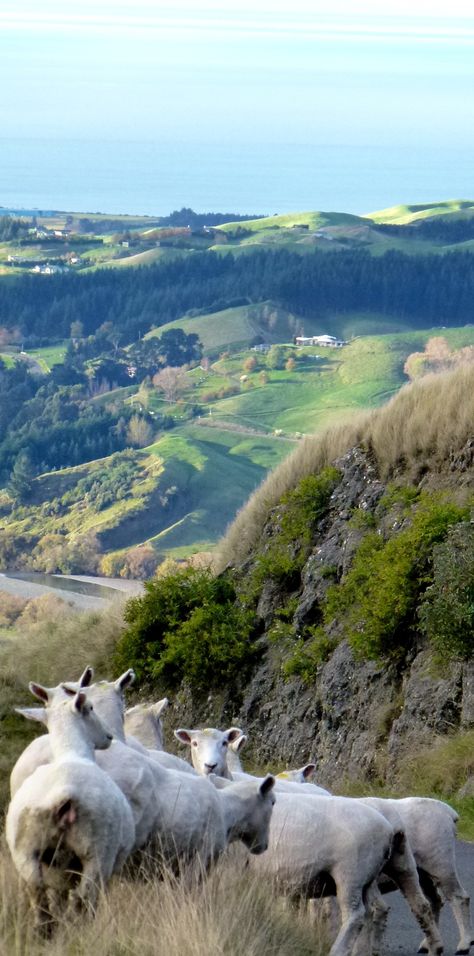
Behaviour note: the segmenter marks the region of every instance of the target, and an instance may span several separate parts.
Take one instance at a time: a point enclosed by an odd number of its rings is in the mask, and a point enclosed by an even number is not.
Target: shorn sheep
[[[379,798],[360,798],[364,801],[390,817],[392,809],[400,816],[416,864],[422,889],[429,901],[437,924],[444,901],[450,904],[459,932],[459,939],[456,952],[457,956],[466,956],[474,940],[470,916],[470,898],[460,881],[457,871],[455,853],[456,825],[459,815],[444,801],[422,797],[408,797],[399,799]],[[418,950],[421,954],[429,951],[427,940],[423,939]],[[287,771],[297,779],[300,771]],[[308,793],[314,793],[313,787],[308,789]]]
[[[125,710],[124,719],[125,734],[127,738],[132,737],[140,742],[145,748],[164,751],[163,726],[161,716],[169,705],[169,701],[166,697],[154,703],[140,703]]]
[[[34,907],[36,924],[46,929],[51,928],[52,914],[61,902],[94,908],[99,889],[125,861],[134,844],[134,822],[128,802],[113,781],[95,764],[94,749],[107,749],[113,738],[93,710],[83,691],[73,692],[70,698],[56,698],[40,685],[30,683],[30,689],[45,705],[53,759],[52,763],[37,768],[24,782],[11,801],[6,818],[6,839],[15,865]]]
[[[122,790],[132,809],[136,825],[135,849],[141,847],[146,843],[149,849],[169,864],[178,866],[184,860],[198,855],[205,868],[214,860],[232,840],[239,839],[258,848],[267,844],[268,817],[274,799],[266,799],[274,785],[274,778],[245,781],[234,796],[219,794],[209,782],[190,769],[190,774],[163,767],[149,756],[149,751],[138,752],[117,738],[108,752],[96,755],[101,765]],[[114,682],[101,681],[84,689],[103,721],[116,738],[123,737],[123,689],[134,678],[131,670]],[[41,758],[43,762],[52,756],[50,737],[46,734],[41,740]],[[30,744],[28,759],[21,762],[23,772],[33,772]],[[36,708],[35,719],[45,720],[45,709]],[[20,784],[18,761],[15,775],[15,784]]]

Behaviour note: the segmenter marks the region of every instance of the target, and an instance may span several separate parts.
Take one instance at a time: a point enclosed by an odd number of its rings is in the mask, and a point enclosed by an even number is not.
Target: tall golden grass
[[[230,852],[227,858],[222,858],[209,874],[203,876],[197,867],[176,877],[169,872],[159,877],[147,870],[134,875],[115,876],[106,892],[100,894],[98,909],[94,918],[79,915],[67,916],[60,920],[52,938],[42,942],[33,928],[32,915],[22,895],[20,885],[8,853],[5,849],[0,855],[0,951],[7,956],[89,956],[92,952],[105,956],[245,956],[326,956],[328,948],[321,917],[310,912],[307,907],[296,908],[280,895],[271,880],[265,881],[248,870],[241,855]]]
[[[270,474],[241,510],[219,545],[215,561],[216,570],[241,562],[258,543],[269,512],[286,492],[293,488],[306,475],[317,472],[331,464],[355,446],[360,446],[370,452],[382,478],[388,479],[395,474],[404,476],[408,480],[415,480],[427,470],[439,473],[446,469],[450,455],[459,451],[474,433],[474,367],[466,366],[449,373],[425,376],[422,380],[403,387],[397,395],[381,408],[358,416],[345,424],[329,429],[321,435],[305,438],[287,459]]]

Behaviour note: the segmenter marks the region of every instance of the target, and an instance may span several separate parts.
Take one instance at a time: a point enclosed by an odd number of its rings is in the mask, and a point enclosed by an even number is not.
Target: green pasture
[[[35,359],[45,372],[50,372],[52,367],[63,362],[66,352],[66,342],[62,342],[61,344],[35,349],[29,349],[27,353],[30,358]]]
[[[457,218],[474,216],[474,202],[470,200],[461,200],[455,199],[451,200],[418,205],[400,205],[374,212],[367,213],[366,217],[377,223],[399,224],[401,225],[436,216],[446,216],[454,214]]]
[[[203,345],[205,355],[210,354],[215,355],[228,347],[244,347],[256,340],[263,340],[269,343],[288,341],[302,322],[290,313],[269,301],[260,303],[240,306],[197,316],[184,316],[159,328],[150,331],[144,338],[160,336],[166,331],[173,328],[182,328],[186,334],[196,333]]]

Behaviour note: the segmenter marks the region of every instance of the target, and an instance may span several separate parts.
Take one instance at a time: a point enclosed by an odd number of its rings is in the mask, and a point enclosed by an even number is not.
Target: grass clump
[[[420,594],[432,580],[431,560],[434,546],[445,538],[451,527],[467,518],[467,510],[443,499],[438,495],[425,494],[421,499],[409,525],[386,542],[377,532],[369,532],[362,540],[350,570],[343,582],[328,589],[324,618],[326,624],[336,618],[342,622],[346,634],[355,652],[364,657],[375,659],[401,651],[406,645],[410,635]]]
[[[294,676],[300,677],[303,683],[310,683],[315,679],[319,667],[328,660],[335,647],[335,641],[326,632],[322,626],[310,626],[307,630],[307,636],[296,638],[290,655],[284,662],[282,666],[282,673],[285,678],[289,679]]]
[[[125,619],[128,626],[119,642],[115,657],[117,667],[133,666],[139,678],[151,683],[161,682],[166,688],[178,686],[183,678],[196,690],[206,690],[247,674],[256,657],[257,649],[252,636],[254,613],[237,603],[236,592],[228,572],[216,577],[206,568],[187,567],[170,569],[170,573],[145,584],[145,596],[130,599],[126,606]]]

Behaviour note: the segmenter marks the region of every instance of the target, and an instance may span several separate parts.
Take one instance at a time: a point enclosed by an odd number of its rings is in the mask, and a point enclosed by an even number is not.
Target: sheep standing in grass
[[[6,838],[13,860],[33,904],[37,926],[51,927],[51,899],[67,898],[78,905],[94,908],[99,889],[125,861],[134,844],[134,822],[128,803],[114,782],[95,763],[94,748],[107,749],[113,738],[93,710],[83,691],[72,694],[71,698],[55,700],[42,685],[31,684],[29,689],[46,704],[47,721],[53,757],[52,763],[39,767],[24,782],[10,803],[6,823]]]

